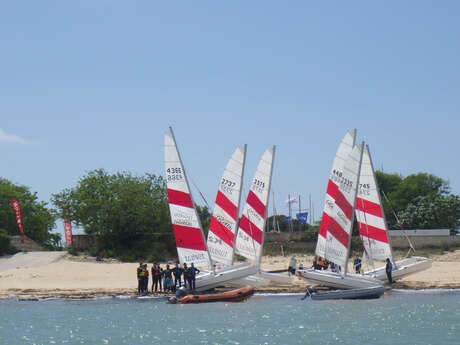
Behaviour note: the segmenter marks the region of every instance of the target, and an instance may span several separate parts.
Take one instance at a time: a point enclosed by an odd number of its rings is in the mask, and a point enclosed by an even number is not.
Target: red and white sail
[[[246,200],[246,204],[242,213],[236,240],[235,245],[235,253],[243,256],[255,262],[259,262],[262,254],[263,240],[263,236],[271,183],[272,172],[275,152],[275,147],[266,150],[259,163]]]
[[[363,144],[359,145],[355,145],[352,151],[349,155],[343,167],[342,174],[338,183],[338,189],[336,195],[335,201],[327,226],[327,235],[325,253],[324,257],[328,260],[333,262],[343,267],[346,267],[349,251],[350,239],[354,217],[354,211],[357,192],[357,186],[359,182],[359,175],[363,149]]]
[[[324,209],[320,226],[315,254],[325,258],[326,248],[327,230],[337,196],[340,181],[342,180],[344,165],[355,144],[356,130],[352,131],[348,131],[342,140],[339,146],[333,162],[333,164],[328,182]]]
[[[176,244],[180,263],[193,263],[197,266],[211,266],[211,262],[207,250],[203,232],[201,226],[194,204],[185,172],[177,147],[175,139],[171,127],[165,134],[164,149],[164,153],[169,206]]]
[[[372,259],[384,260],[389,257],[392,261],[392,253],[388,237],[386,221],[384,215],[378,187],[372,162],[368,146],[366,145],[363,155],[362,163],[359,182],[359,186],[355,212],[357,220],[360,235],[362,239],[365,250],[368,256]]]
[[[217,262],[229,266],[233,263],[234,242],[239,212],[239,208],[241,196],[242,184],[246,153],[246,145],[236,148],[225,169],[219,185],[207,239],[207,244],[210,255],[213,262]]]

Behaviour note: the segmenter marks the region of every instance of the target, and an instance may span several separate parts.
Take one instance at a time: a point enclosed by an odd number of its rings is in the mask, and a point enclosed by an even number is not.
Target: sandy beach
[[[10,298],[14,297],[27,298],[41,298],[58,297],[79,298],[121,295],[135,295],[137,290],[136,270],[138,263],[121,263],[114,260],[107,260],[98,263],[93,257],[80,257],[72,256],[64,252],[30,252],[28,253],[19,253],[13,256],[0,258],[0,298]],[[392,287],[414,289],[441,288],[460,288],[460,250],[440,255],[432,255],[433,264],[430,269],[410,276],[397,282]],[[267,287],[259,290],[267,292],[304,292],[307,285],[307,283],[292,276],[290,284]],[[262,267],[267,270],[286,269],[290,257],[274,256],[265,256],[262,261]],[[311,266],[312,256],[297,254],[297,261],[307,267]]]

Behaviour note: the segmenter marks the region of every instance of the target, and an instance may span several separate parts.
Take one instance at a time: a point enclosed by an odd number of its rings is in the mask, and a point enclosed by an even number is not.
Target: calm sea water
[[[165,299],[120,299],[114,298],[91,300],[0,301],[0,345],[29,344],[243,344],[460,344],[460,291],[418,292],[392,291],[379,300],[347,301],[299,301],[302,296],[258,295],[243,303],[218,303],[195,305],[170,305],[165,303]]]

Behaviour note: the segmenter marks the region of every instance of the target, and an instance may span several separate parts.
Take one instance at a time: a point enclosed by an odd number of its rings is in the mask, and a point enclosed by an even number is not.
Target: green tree
[[[47,208],[47,203],[38,200],[37,193],[30,191],[29,187],[14,184],[6,179],[0,177],[0,224],[1,228],[5,229],[9,235],[19,235],[19,231],[15,214],[8,200],[18,200],[20,204],[23,228],[25,235],[40,244],[50,249],[55,249],[59,247],[60,239],[60,235],[51,232],[55,225],[56,215],[55,210]]]
[[[196,207],[197,211],[204,233],[204,234],[207,239],[207,233],[208,233],[211,220],[212,216],[207,206],[203,206],[197,205]]]
[[[394,228],[399,226],[391,210],[392,207],[398,216],[404,213],[410,205],[416,203],[419,198],[428,198],[425,200],[433,200],[437,197],[447,196],[450,190],[448,182],[434,175],[425,173],[412,174],[404,178],[396,174],[389,174],[378,171],[376,173],[377,182],[381,191],[385,193],[391,203],[391,207],[385,199],[383,199],[384,210],[387,221],[390,228]],[[417,225],[408,223],[408,217],[405,224],[413,228]],[[430,223],[427,219],[425,223]],[[439,227],[440,225],[434,226]]]
[[[445,228],[449,228],[453,232],[455,232],[459,225],[460,213],[460,197],[456,195],[450,195],[446,196],[440,195],[429,195],[418,197],[403,211],[400,214],[399,218],[404,228],[411,229],[422,229]]]
[[[135,260],[155,251],[172,254],[175,248],[172,233],[168,206],[166,185],[164,179],[151,174],[139,177],[126,172],[111,174],[102,169],[89,171],[86,176],[80,179],[74,188],[68,189],[52,196],[52,201],[62,214],[66,210],[75,224],[82,227],[87,234],[97,235],[100,251],[105,250],[110,254],[128,260]]]

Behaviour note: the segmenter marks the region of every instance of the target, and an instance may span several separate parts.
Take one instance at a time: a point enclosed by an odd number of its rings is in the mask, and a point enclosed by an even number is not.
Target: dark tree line
[[[14,213],[8,201],[14,199],[20,201],[25,234],[35,241],[50,248],[58,248],[61,236],[52,232],[57,219],[68,213],[74,226],[80,226],[86,233],[96,236],[98,245],[94,250],[94,254],[104,253],[127,260],[135,260],[141,258],[159,258],[173,257],[175,253],[175,244],[169,214],[166,183],[162,177],[151,174],[136,176],[126,172],[110,174],[104,170],[98,169],[89,172],[77,181],[76,185],[53,195],[51,200],[54,208],[49,207],[46,202],[38,201],[36,193],[30,191],[29,187],[21,186],[0,178],[0,243],[9,235],[19,235]],[[454,231],[458,228],[460,215],[460,197],[451,193],[448,183],[437,176],[424,173],[410,175],[405,178],[397,174],[389,174],[377,171],[376,175],[380,188],[387,196],[392,206],[382,198],[387,220],[390,228],[400,228],[392,212],[392,207],[405,229],[418,228],[448,228]],[[289,231],[289,226],[285,220],[286,216],[280,216],[267,218],[267,230]],[[306,231],[313,238],[317,231],[319,222],[314,225],[300,223],[293,218],[293,231]],[[205,206],[198,206],[198,212],[206,234],[211,217],[210,210]]]

